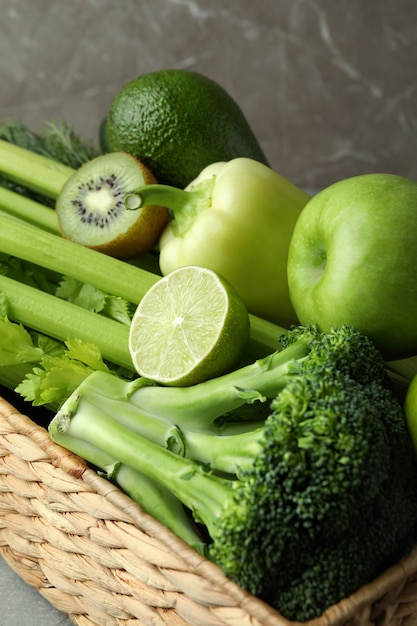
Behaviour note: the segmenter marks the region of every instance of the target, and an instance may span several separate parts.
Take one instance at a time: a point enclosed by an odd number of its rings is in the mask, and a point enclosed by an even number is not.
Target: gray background
[[[371,171],[385,171],[415,177],[417,114],[416,99],[417,77],[417,6],[414,0],[228,0],[31,0],[0,0],[1,13],[0,70],[1,79],[0,116],[17,115],[35,129],[48,119],[65,119],[80,132],[95,138],[99,124],[117,90],[126,82],[143,73],[169,67],[190,69],[204,73],[220,83],[238,102],[256,133],[273,167],[300,186],[320,188],[340,178]]]
[[[385,171],[416,178],[417,84],[417,5],[415,0],[226,0],[0,0],[0,117],[17,116],[36,131],[47,120],[66,120],[78,132],[96,140],[99,125],[119,87],[140,74],[169,67],[196,70],[218,81],[239,103],[274,168],[297,184],[309,188],[320,188],[342,178],[372,171]],[[0,559],[0,626],[57,626],[68,622],[63,615],[51,609],[35,590],[29,589]]]

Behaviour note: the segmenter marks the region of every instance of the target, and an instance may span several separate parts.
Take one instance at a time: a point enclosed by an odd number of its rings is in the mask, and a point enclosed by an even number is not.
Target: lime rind
[[[229,283],[212,270],[195,266],[189,266],[175,270],[157,282],[146,294],[137,308],[132,321],[129,338],[129,347],[135,368],[140,375],[166,385],[190,385],[226,372],[235,366],[244,352],[249,335],[249,314],[241,298]]]

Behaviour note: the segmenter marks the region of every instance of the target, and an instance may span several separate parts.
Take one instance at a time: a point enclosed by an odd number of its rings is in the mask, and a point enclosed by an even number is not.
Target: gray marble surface
[[[65,614],[57,610],[44,599],[38,591],[25,583],[8,565],[4,560],[0,558],[0,600],[1,604],[0,619],[0,626],[70,626],[71,622]]]
[[[301,186],[323,187],[337,179],[371,171],[387,171],[414,177],[417,142],[417,75],[415,69],[417,65],[417,4],[412,0],[258,0],[128,0],[1,0],[0,5],[0,117],[17,114],[35,128],[48,119],[64,118],[79,131],[96,138],[99,123],[118,89],[126,82],[143,73],[168,67],[191,69],[208,75],[227,89],[240,105],[256,133],[273,167]]]

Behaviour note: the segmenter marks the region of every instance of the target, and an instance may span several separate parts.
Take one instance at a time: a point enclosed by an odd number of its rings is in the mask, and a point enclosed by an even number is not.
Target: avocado
[[[209,164],[220,161],[226,161],[239,157],[247,157],[269,165],[266,157],[256,137],[238,104],[217,82],[199,73],[180,69],[166,69],[144,74],[125,84],[116,95],[107,113],[105,126],[107,147],[112,151],[125,151],[140,159],[153,173],[158,182],[184,188]]]

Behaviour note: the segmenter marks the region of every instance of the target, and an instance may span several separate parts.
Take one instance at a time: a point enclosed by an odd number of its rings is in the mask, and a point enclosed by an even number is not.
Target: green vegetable
[[[71,175],[84,163],[99,155],[99,150],[86,140],[81,138],[63,121],[59,124],[48,122],[40,133],[35,133],[17,119],[7,118],[0,121],[0,209],[51,232],[59,233],[58,223],[55,213],[51,210],[62,187]]]
[[[163,516],[166,527],[201,554],[207,557],[207,548],[201,536],[180,501],[168,490],[162,487],[159,483],[123,464],[115,463],[112,475],[108,477],[116,481],[119,486],[150,515],[156,518]]]
[[[0,319],[0,383],[7,388],[14,390],[34,406],[46,405],[49,409],[56,411],[65,399],[93,372],[99,371],[108,372],[111,366],[112,371],[118,371],[114,364],[107,365],[103,360],[101,351],[97,346],[77,338],[71,338],[64,342],[55,340],[48,336],[25,328],[20,324],[10,321],[3,310]],[[123,376],[128,377],[128,370],[122,369]]]
[[[137,266],[123,262],[77,244],[18,220],[0,214],[0,252],[12,255],[99,288],[109,294],[119,296],[137,305],[144,293],[158,280],[158,276]],[[273,324],[251,315],[251,335],[247,351],[254,356],[264,355],[276,346],[279,329]],[[53,317],[54,304],[51,300],[52,309],[43,313],[47,316]],[[28,314],[24,322],[17,317],[12,319],[30,324],[32,319]],[[36,309],[32,308],[32,313],[36,313]],[[27,299],[32,298],[29,293]]]
[[[39,133],[35,133],[16,118],[6,118],[0,121],[0,140],[25,149],[33,153],[40,155],[70,168],[76,169],[99,154],[99,150],[89,141],[78,136],[68,125],[64,120],[59,123],[51,122],[46,123]],[[28,196],[36,200],[40,200],[50,206],[54,204],[52,198],[36,193],[24,184],[12,181],[8,178],[0,176],[0,186],[6,187],[19,192],[20,195]],[[63,168],[60,172],[66,172]]]
[[[97,372],[87,378],[78,388],[77,395],[96,409],[112,413],[120,423],[137,433],[164,447],[179,451],[185,456],[197,458],[214,470],[237,474],[252,464],[254,454],[259,451],[260,426],[269,411],[269,402],[295,377],[311,369],[315,372],[318,362],[322,371],[329,369],[330,376],[334,369],[359,382],[384,381],[385,373],[379,354],[368,340],[353,329],[343,329],[324,336],[315,328],[296,327],[280,336],[281,349],[265,357],[227,374],[189,387],[162,387],[145,378],[139,378],[129,382]]]
[[[46,156],[35,153],[19,146],[0,139],[0,171],[6,179],[30,189],[43,197],[52,199],[56,199],[64,184],[73,173],[74,169]]]
[[[117,295],[137,304],[144,292],[158,280],[157,276],[138,267],[110,257],[22,222],[0,214],[0,252],[12,255],[38,265],[96,286],[112,294]]]
[[[209,556],[237,583],[276,607],[288,619],[300,621],[316,617],[325,609],[372,579],[405,554],[417,540],[417,472],[415,456],[400,403],[386,384],[383,359],[371,342],[349,326],[321,334],[317,329],[298,327],[283,336],[281,352],[257,364],[191,388],[169,389],[150,385],[145,381],[125,386],[112,375],[92,374],[64,404],[52,421],[49,429],[52,439],[75,452],[89,443],[160,484],[181,501],[209,534]],[[225,472],[216,470],[216,457],[222,459],[223,434],[237,432],[226,435],[228,451],[233,450],[238,466]],[[258,420],[240,423],[239,405],[244,408],[247,401]],[[256,407],[267,397],[273,397],[268,417],[260,420]],[[154,434],[165,433],[157,443]],[[222,432],[218,420],[227,422]],[[280,364],[274,369],[275,357]]]
[[[174,217],[163,232],[160,241],[160,268],[164,275],[183,265],[199,265],[213,270],[224,276],[237,290],[251,313],[286,327],[297,321],[289,298],[286,267],[289,243],[297,219],[302,209],[309,199],[309,195],[263,164],[247,158],[238,158],[225,163],[214,163],[203,170],[197,178],[184,190],[162,185],[144,186],[126,197],[126,205],[132,209],[155,204],[168,207],[174,213]]]
[[[130,371],[134,371],[128,347],[129,319],[123,303],[117,297],[136,304],[140,298],[159,277],[138,267],[121,262],[78,245],[16,219],[0,214],[0,250],[3,254],[0,270],[0,303],[3,302],[2,315],[31,329],[64,342],[77,338],[82,341],[96,346],[104,360]],[[31,382],[32,389],[28,393],[27,385],[19,388],[25,397],[39,404],[51,400],[46,388],[37,389],[37,384]],[[68,380],[67,391],[74,382],[73,369],[77,370],[75,380],[77,385],[92,369],[80,376],[79,367],[65,361],[56,366]],[[4,343],[12,330],[8,325],[2,328],[0,348],[4,348]],[[45,267],[52,271],[53,281],[49,283],[41,269]],[[4,380],[0,375],[0,381],[7,385],[11,379],[14,386],[18,382],[15,377],[6,375]],[[12,255],[12,262],[5,263],[5,255]],[[28,262],[24,268],[18,262],[20,258]],[[21,344],[16,344],[13,348],[21,354]],[[92,289],[92,285],[105,291],[101,294]]]
[[[50,121],[46,123],[39,133],[34,132],[16,118],[6,118],[0,121],[0,138],[35,153],[49,158],[75,169],[81,165],[99,154],[99,150],[91,141],[81,137],[63,120],[59,123]]]
[[[125,325],[90,311],[52,295],[14,280],[8,277],[0,275],[0,289],[7,301],[9,318],[37,331],[63,341],[73,337],[93,343],[99,347],[104,357],[112,362],[133,370],[133,366],[128,348],[128,338],[129,328]]]
[[[55,213],[52,209],[37,201],[24,195],[15,192],[0,185],[0,211],[8,215],[22,219],[28,223],[55,234],[60,234],[59,231],[57,217]]]
[[[91,461],[93,465],[99,466],[98,472],[110,481],[114,482],[149,514],[156,518],[164,518],[166,527],[168,528],[189,545],[205,556],[207,551],[204,541],[179,500],[168,490],[152,479],[124,464],[117,461],[114,457],[99,449],[93,444],[86,442],[76,441],[79,456],[87,461]]]

